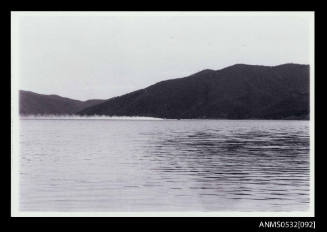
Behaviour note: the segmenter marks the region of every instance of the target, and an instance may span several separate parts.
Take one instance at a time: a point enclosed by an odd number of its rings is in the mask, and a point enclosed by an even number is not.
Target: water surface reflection
[[[309,129],[307,121],[269,121],[203,120],[150,121],[70,120],[21,120],[21,165],[20,180],[21,194],[20,201],[22,210],[35,211],[293,211],[308,210],[309,204]]]

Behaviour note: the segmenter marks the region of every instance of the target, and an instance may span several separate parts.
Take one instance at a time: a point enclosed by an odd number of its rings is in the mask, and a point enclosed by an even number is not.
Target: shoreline
[[[283,118],[279,119],[259,118],[237,119],[225,118],[182,118],[178,119],[170,118],[157,118],[153,117],[131,116],[49,116],[51,115],[45,116],[33,116],[29,115],[31,116],[19,116],[20,121],[21,120],[114,120],[112,121],[117,120],[148,121],[177,121],[184,120],[182,121],[189,120],[221,120],[242,121],[306,121],[310,122],[310,119],[296,118]]]

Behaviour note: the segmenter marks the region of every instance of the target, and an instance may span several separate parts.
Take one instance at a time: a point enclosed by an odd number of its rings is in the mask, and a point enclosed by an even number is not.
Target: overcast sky
[[[313,32],[313,13],[306,12],[298,13],[254,13],[190,12],[186,13],[170,12],[138,12],[100,12],[96,13],[48,12],[39,13],[27,12],[13,12],[12,17],[12,40],[15,74],[14,78],[19,78],[19,88],[45,94],[55,94],[81,100],[98,98],[105,99],[149,86],[159,81],[186,76],[204,69],[212,69],[217,70],[238,63],[269,65],[277,65],[290,62],[295,63],[310,64],[310,48]]]

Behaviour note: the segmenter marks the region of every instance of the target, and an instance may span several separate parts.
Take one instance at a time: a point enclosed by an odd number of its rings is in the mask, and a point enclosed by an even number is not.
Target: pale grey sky
[[[253,13],[210,12],[101,12],[12,12],[12,45],[15,51],[13,55],[15,64],[15,78],[19,78],[19,88],[45,94],[55,94],[81,100],[100,98],[105,99],[149,86],[159,81],[186,76],[206,68],[215,70],[238,63],[266,65],[277,65],[290,62],[294,63],[309,64],[312,49],[313,29],[313,13],[307,12],[285,13],[277,12]]]

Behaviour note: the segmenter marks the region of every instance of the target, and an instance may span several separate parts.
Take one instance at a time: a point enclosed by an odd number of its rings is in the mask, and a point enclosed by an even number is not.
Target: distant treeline
[[[310,111],[309,65],[287,64],[276,66],[265,66],[238,64],[216,71],[207,69],[186,77],[162,81],[146,88],[106,100],[98,100],[80,101],[53,95],[43,95],[25,91],[20,91],[20,115],[69,115],[92,116],[98,115],[113,116],[136,116],[175,119],[301,119],[308,120]]]

